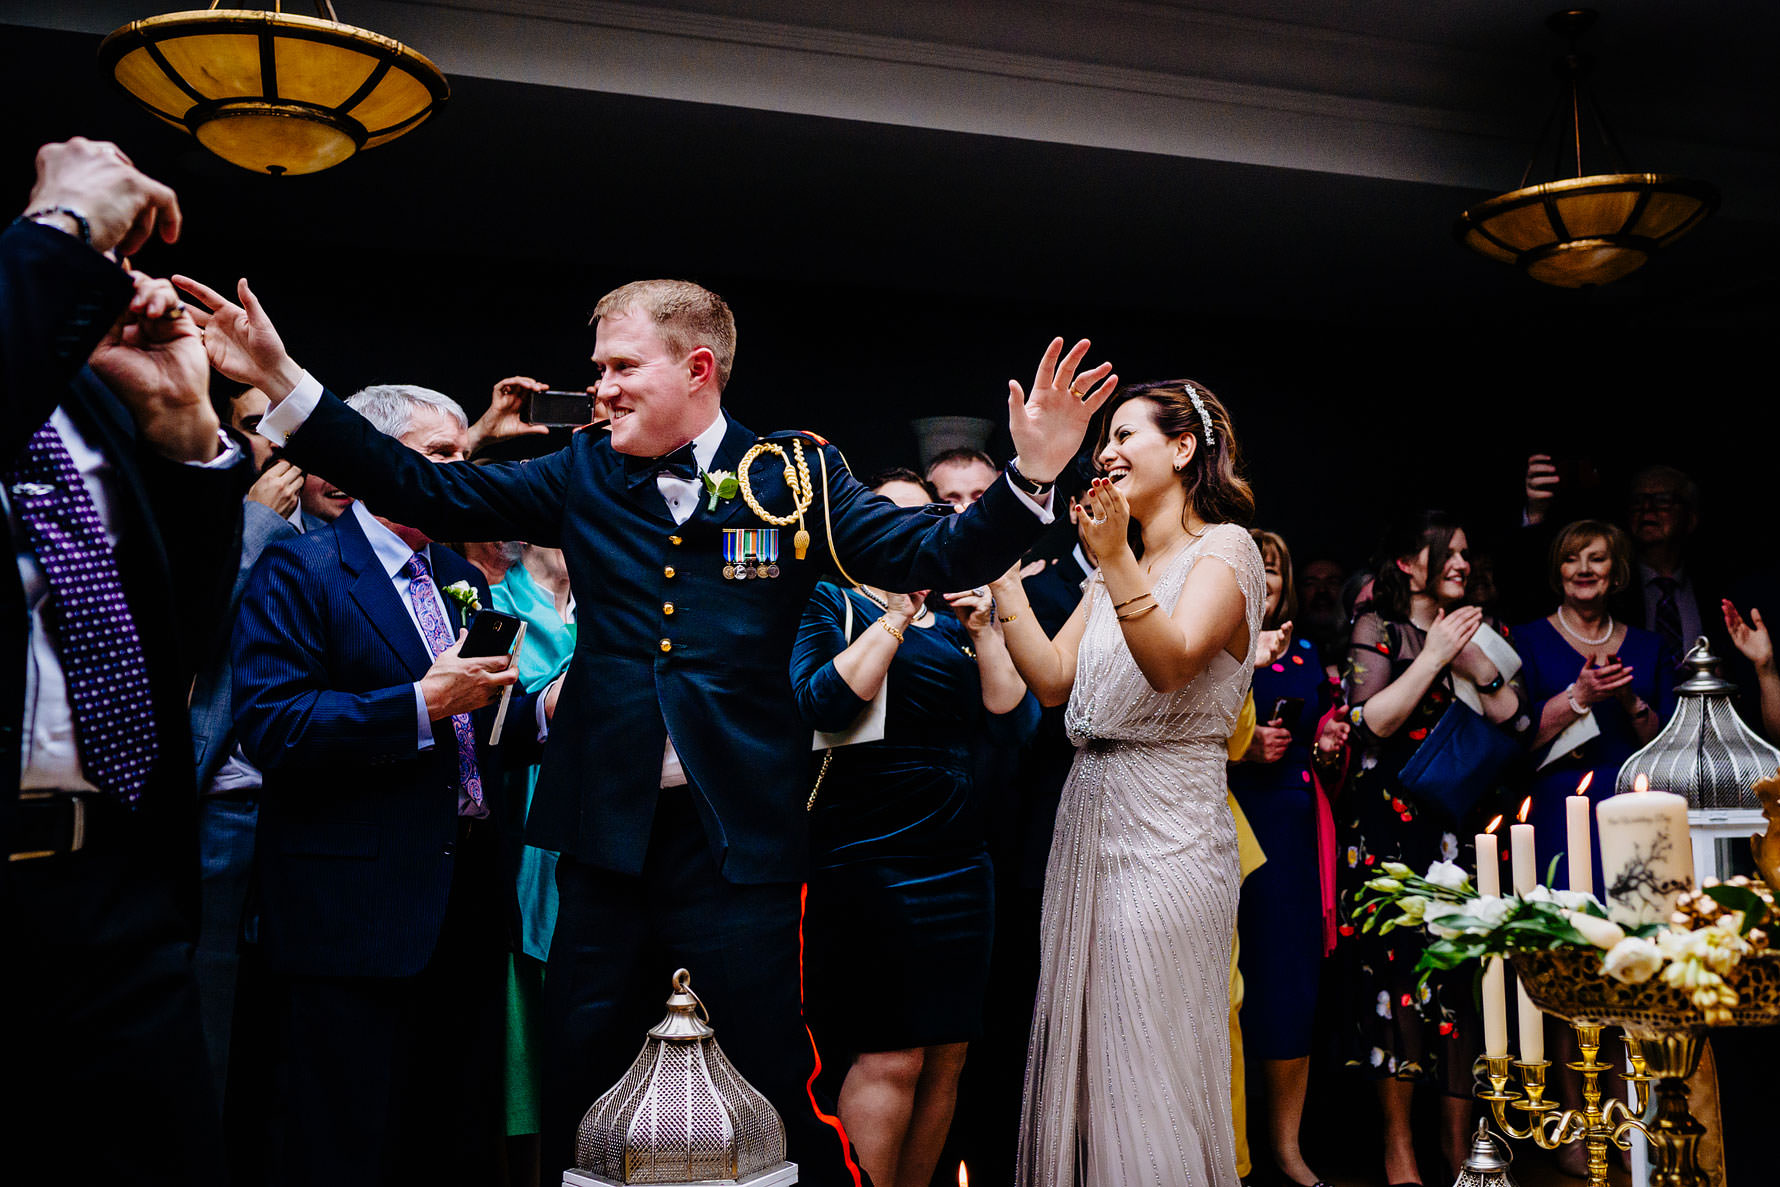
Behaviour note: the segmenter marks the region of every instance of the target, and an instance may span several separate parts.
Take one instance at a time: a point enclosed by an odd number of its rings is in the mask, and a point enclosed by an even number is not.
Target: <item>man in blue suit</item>
[[[258,840],[261,945],[267,970],[277,978],[288,1089],[285,1148],[272,1171],[274,1183],[381,1184],[412,1175],[417,1158],[453,1182],[497,1182],[502,1126],[499,1065],[508,901],[492,830],[504,750],[536,753],[536,697],[514,697],[501,747],[490,744],[491,702],[518,674],[506,660],[461,658],[466,606],[487,604],[490,592],[478,569],[413,528],[378,516],[384,501],[356,502],[329,527],[273,544],[265,550],[242,599],[233,650],[235,720],[246,756],[263,772]],[[359,392],[351,405],[419,465],[462,459],[467,422],[456,402],[428,389],[394,385]]]
[[[353,492],[434,533],[473,539],[518,539],[565,550],[581,623],[573,664],[546,698],[560,699],[530,817],[528,841],[563,853],[556,875],[562,902],[546,976],[545,1177],[553,1182],[573,1157],[576,1124],[597,1095],[617,1079],[660,1010],[675,965],[688,966],[732,1060],[780,1111],[804,1183],[858,1183],[843,1132],[809,1092],[817,1059],[802,1021],[800,928],[807,841],[810,739],[792,704],[788,659],[805,603],[826,561],[887,590],[969,588],[1001,573],[1049,521],[1050,480],[1073,458],[1091,416],[1117,383],[1106,363],[1077,375],[1088,343],[1050,345],[1030,394],[1010,382],[1009,413],[1018,460],[970,511],[900,508],[857,483],[834,447],[802,433],[760,437],[728,418],[720,405],[735,354],[735,321],[719,296],[687,281],[644,281],[610,292],[595,308],[599,400],[611,411],[611,434],[578,433],[561,452],[526,463],[431,467],[400,454],[295,364],[244,281],[239,305],[184,277],[177,281],[214,311],[201,315],[218,369],[265,390],[277,405],[260,427],[299,462],[339,477]]]

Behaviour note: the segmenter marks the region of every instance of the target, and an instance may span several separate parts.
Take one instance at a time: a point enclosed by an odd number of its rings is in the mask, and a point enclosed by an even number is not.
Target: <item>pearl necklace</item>
[[[1590,639],[1571,629],[1567,622],[1564,610],[1561,605],[1557,611],[1560,626],[1572,639],[1589,646],[1596,646],[1606,643],[1611,637],[1615,628],[1615,623],[1611,615],[1606,615],[1606,627],[1604,633],[1597,638]]]

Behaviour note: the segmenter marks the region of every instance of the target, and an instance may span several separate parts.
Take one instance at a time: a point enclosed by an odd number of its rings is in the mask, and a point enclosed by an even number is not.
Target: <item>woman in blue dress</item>
[[[1319,840],[1319,812],[1325,812],[1311,768],[1314,744],[1334,749],[1344,742],[1348,726],[1331,718],[1318,739],[1318,725],[1330,700],[1327,676],[1311,641],[1299,638],[1278,659],[1255,669],[1252,687],[1258,722],[1252,744],[1228,770],[1229,785],[1268,860],[1244,882],[1239,907],[1240,964],[1245,988],[1242,1010],[1244,1052],[1262,1063],[1267,1091],[1271,1151],[1284,1181],[1311,1187],[1321,1181],[1301,1157],[1299,1134],[1307,1091],[1316,997],[1325,942],[1322,866],[1333,861],[1332,823],[1326,855]],[[1290,552],[1276,533],[1253,530],[1265,566],[1266,594],[1262,622],[1264,631],[1288,629],[1297,610]]]
[[[790,669],[800,711],[812,728],[834,732],[851,726],[887,682],[884,738],[835,748],[811,804],[812,861],[805,921],[807,1001],[834,1004],[829,1012],[812,1011],[810,1024],[821,1045],[851,1054],[837,1108],[863,1168],[883,1187],[928,1183],[949,1130],[967,1044],[980,1035],[992,937],[993,887],[984,821],[971,793],[972,752],[988,731],[999,741],[1017,741],[1035,728],[1039,711],[1008,657],[987,589],[932,596],[818,584],[803,618]],[[920,475],[900,469],[867,484],[904,507],[939,501]]]
[[[1565,800],[1589,776],[1588,797],[1596,803],[1613,793],[1618,769],[1631,754],[1654,737],[1673,705],[1673,657],[1663,657],[1658,635],[1615,620],[1607,608],[1611,598],[1631,580],[1630,544],[1621,528],[1603,521],[1583,520],[1568,525],[1554,538],[1548,559],[1548,579],[1562,602],[1552,614],[1515,628],[1514,641],[1523,661],[1523,679],[1537,721],[1533,760],[1539,767],[1529,785],[1540,878],[1567,843]],[[1594,890],[1603,896],[1598,839],[1592,854]],[[1556,885],[1568,887],[1567,861],[1558,863]]]

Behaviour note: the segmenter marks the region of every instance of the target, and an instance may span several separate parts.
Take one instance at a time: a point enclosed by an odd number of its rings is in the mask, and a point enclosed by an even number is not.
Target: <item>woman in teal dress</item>
[[[508,852],[517,865],[516,886],[518,941],[509,968],[506,1077],[507,1133],[510,1137],[539,1134],[540,1022],[542,975],[556,918],[555,853],[519,843],[538,777],[537,764],[509,771],[506,802],[511,808],[507,831],[513,842]],[[560,551],[509,542],[476,551],[505,550],[494,554],[509,565],[502,574],[490,574],[493,609],[522,618],[528,626],[519,657],[520,687],[527,692],[543,688],[566,668],[573,651],[575,630],[567,572]],[[474,556],[486,574],[491,566]],[[506,729],[520,728],[522,723],[508,721]]]
[[[910,595],[818,584],[802,621],[790,671],[801,714],[815,730],[845,730],[887,683],[884,738],[836,748],[810,808],[812,857],[805,931],[808,1002],[835,1004],[832,1013],[812,1011],[810,1025],[821,1047],[850,1058],[837,1109],[864,1168],[879,1185],[927,1183],[948,1133],[967,1044],[980,1035],[993,925],[993,883],[984,822],[971,786],[972,752],[986,736],[1009,743],[1034,730],[1039,712],[1007,655],[987,590]],[[918,474],[897,470],[868,484],[905,507],[938,501]]]

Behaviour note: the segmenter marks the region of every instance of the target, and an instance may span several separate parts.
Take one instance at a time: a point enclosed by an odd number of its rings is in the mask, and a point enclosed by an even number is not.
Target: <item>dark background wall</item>
[[[570,388],[592,380],[586,312],[603,291],[644,275],[689,276],[725,294],[738,314],[741,347],[727,407],[751,428],[809,427],[838,441],[859,472],[914,460],[909,418],[950,412],[1003,419],[1007,378],[1026,380],[1050,335],[1088,336],[1127,380],[1193,375],[1231,404],[1260,500],[1259,523],[1282,530],[1300,554],[1365,555],[1388,508],[1411,501],[1458,507],[1481,524],[1512,522],[1524,455],[1537,448],[1597,462],[1609,506],[1628,471],[1653,459],[1681,464],[1703,480],[1711,523],[1752,562],[1767,560],[1775,415],[1766,343],[1776,305],[1776,238],[1770,224],[1716,219],[1630,280],[1599,292],[1552,291],[1470,254],[1449,239],[1452,216],[1481,194],[1445,187],[1053,145],[462,78],[442,114],[410,136],[318,176],[274,180],[237,171],[135,110],[98,72],[95,37],[0,26],[0,81],[9,115],[0,138],[0,179],[22,209],[36,144],[78,133],[113,139],[180,193],[190,227],[179,245],[146,250],[137,262],[154,272],[186,271],[218,286],[249,275],[299,360],[336,389],[404,380],[445,389],[476,412],[499,377],[524,372]]]

